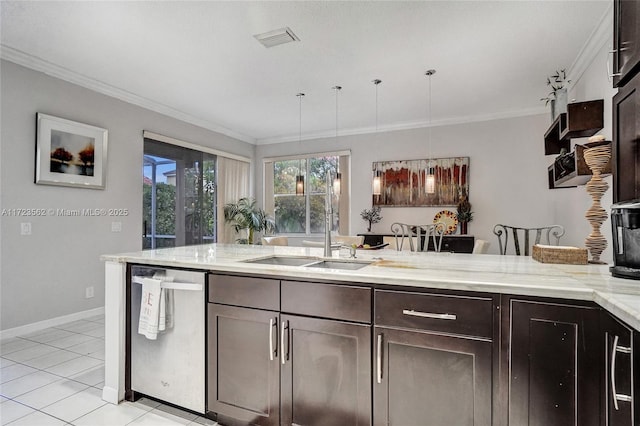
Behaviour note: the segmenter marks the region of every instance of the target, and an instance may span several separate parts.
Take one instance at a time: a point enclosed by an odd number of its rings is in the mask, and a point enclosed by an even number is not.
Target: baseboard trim
[[[102,395],[102,399],[107,402],[113,404],[119,404],[120,400],[118,393],[118,390],[108,386],[104,386],[103,389]]]
[[[0,331],[0,340],[34,332],[59,325],[69,322],[83,319],[98,315],[101,315],[105,313],[105,308],[102,307],[92,309],[71,314],[45,320],[17,327]]]

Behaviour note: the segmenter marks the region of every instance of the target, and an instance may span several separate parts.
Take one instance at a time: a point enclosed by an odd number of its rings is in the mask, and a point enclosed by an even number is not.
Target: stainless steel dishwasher
[[[131,290],[131,390],[201,413],[205,414],[205,322],[204,273],[171,269],[134,266],[131,270],[132,281]],[[170,293],[169,301],[173,317],[172,325],[159,332],[155,340],[151,340],[138,332],[144,278],[152,278],[160,281],[161,288]]]

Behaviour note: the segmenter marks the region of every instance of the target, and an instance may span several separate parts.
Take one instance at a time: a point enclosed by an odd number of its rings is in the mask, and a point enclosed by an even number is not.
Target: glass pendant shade
[[[297,175],[296,178],[296,195],[304,195],[304,176],[302,175]]]
[[[381,195],[381,184],[382,186],[381,178],[381,174],[379,171],[375,171],[374,174],[372,184],[372,189],[373,195]]]
[[[337,172],[336,175],[336,176],[333,181],[333,193],[336,195],[340,195],[341,191],[341,173]]]
[[[425,183],[425,190],[427,194],[434,194],[435,192],[435,176],[433,173],[433,168],[429,167],[428,166],[427,171]]]

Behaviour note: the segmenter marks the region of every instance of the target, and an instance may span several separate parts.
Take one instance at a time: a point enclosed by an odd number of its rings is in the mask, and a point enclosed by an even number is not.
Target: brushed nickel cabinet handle
[[[424,318],[438,319],[445,320],[456,320],[457,318],[456,314],[441,313],[430,313],[404,309],[402,312],[404,315],[413,316]]]
[[[616,389],[615,372],[616,357],[618,352],[622,353],[631,354],[631,347],[618,346],[619,336],[615,335],[614,339],[611,356],[611,366],[610,377],[611,386],[613,397],[613,401],[615,410],[619,410],[618,401],[627,402],[633,402],[633,398],[629,395],[622,394],[618,394]]]
[[[270,361],[274,361],[274,347],[273,334],[274,324],[277,332],[277,322],[275,322],[273,318],[270,318],[269,323],[269,355]]]
[[[377,382],[379,385],[382,381],[382,353],[383,335],[378,333],[377,340]]]
[[[287,322],[283,320],[282,322],[281,320],[281,345],[280,350],[281,362],[284,366],[286,360],[285,351],[284,344],[285,346],[285,322]]]
[[[613,62],[610,63],[610,58],[614,55],[618,53],[619,52],[615,49],[608,52],[606,64],[606,69],[609,82],[610,81],[611,81],[613,77],[618,77],[622,74],[620,73],[614,73],[613,70]],[[623,50],[625,49],[620,49]]]

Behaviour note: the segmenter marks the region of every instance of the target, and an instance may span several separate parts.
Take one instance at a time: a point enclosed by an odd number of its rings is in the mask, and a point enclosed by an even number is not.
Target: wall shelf
[[[573,187],[586,184],[592,178],[592,172],[584,160],[584,151],[590,147],[606,144],[611,144],[610,140],[599,143],[591,144],[591,146],[576,145],[574,151],[557,157],[553,164],[548,167],[549,179],[549,189]],[[604,177],[612,173],[611,159],[602,172]]]
[[[559,154],[563,148],[568,151],[570,148],[570,139],[575,138],[588,137],[593,135],[599,131],[604,126],[603,116],[604,102],[603,99],[583,102],[571,103],[567,105],[567,113],[563,113],[558,116],[547,130],[544,136],[545,146],[545,155]]]

